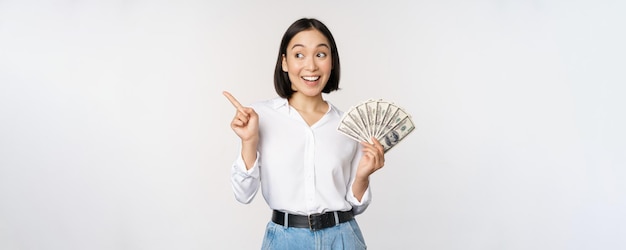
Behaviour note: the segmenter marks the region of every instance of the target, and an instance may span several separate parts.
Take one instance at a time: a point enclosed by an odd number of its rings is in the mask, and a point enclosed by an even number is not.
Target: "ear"
[[[288,68],[286,60],[286,57],[284,53],[282,56],[282,68],[283,72],[288,72]]]

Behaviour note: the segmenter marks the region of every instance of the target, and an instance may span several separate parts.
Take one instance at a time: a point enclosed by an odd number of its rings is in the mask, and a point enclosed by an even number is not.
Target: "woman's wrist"
[[[369,185],[369,179],[368,177],[366,178],[355,178],[355,180],[352,186],[352,189],[354,197],[360,202],[361,201],[363,196]]]
[[[242,152],[241,152],[243,160],[246,165],[246,169],[250,170],[253,166],[255,161],[256,161],[257,151],[258,141],[258,137],[253,138],[245,140],[242,140]]]
[[[258,136],[253,136],[252,138],[244,139],[241,140],[242,146],[247,147],[249,147],[256,148],[258,144],[259,138]]]
[[[361,176],[357,175],[356,177],[355,175],[355,182],[364,183],[369,183],[369,175],[365,176]]]

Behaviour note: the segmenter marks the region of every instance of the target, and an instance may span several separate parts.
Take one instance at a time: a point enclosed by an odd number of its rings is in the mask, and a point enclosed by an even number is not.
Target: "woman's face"
[[[286,53],[283,57],[282,62],[282,70],[288,73],[292,89],[298,93],[308,96],[316,96],[321,94],[330,76],[332,68],[332,62],[330,45],[327,39],[322,33],[314,29],[299,32],[293,37],[286,48]]]

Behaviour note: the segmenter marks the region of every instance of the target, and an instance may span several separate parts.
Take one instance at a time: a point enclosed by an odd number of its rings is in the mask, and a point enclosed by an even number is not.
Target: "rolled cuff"
[[[352,189],[350,186],[349,192],[347,196],[347,201],[352,205],[354,214],[355,216],[364,212],[371,202],[372,198],[372,197],[369,185],[360,201],[357,199],[352,191]]]
[[[253,167],[247,170],[241,154],[238,157],[233,164],[231,171],[231,181],[233,190],[236,200],[242,203],[247,204],[251,202],[256,194],[259,188],[260,184],[260,173],[258,163],[258,158],[259,154],[257,151],[257,160],[253,163]]]

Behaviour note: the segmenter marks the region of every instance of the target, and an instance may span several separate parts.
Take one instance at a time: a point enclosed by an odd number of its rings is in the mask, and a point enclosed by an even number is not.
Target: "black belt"
[[[287,222],[289,227],[304,228],[308,228],[314,231],[334,226],[340,223],[343,223],[352,220],[354,216],[352,211],[337,211],[335,212],[327,212],[322,214],[300,215],[292,214],[288,214]],[[272,221],[277,224],[284,226],[285,220],[285,213],[280,211],[274,210],[272,217]]]

